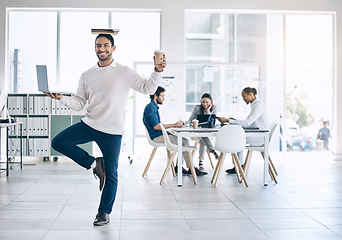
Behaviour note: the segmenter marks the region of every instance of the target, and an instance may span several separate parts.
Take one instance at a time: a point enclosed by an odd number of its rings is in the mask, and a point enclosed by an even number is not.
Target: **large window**
[[[49,10],[43,11],[9,10],[8,27],[9,31],[8,42],[8,58],[10,62],[8,72],[8,83],[7,88],[12,92],[37,92],[35,65],[40,64],[47,65],[50,88],[57,89],[64,91],[75,92],[81,73],[95,65],[97,60],[94,50],[94,43],[96,35],[91,34],[91,28],[117,28],[121,31],[114,38],[117,47],[113,58],[124,65],[133,67],[133,61],[151,61],[154,50],[160,48],[160,13],[156,11],[83,11]]]
[[[325,121],[330,129],[332,125],[332,93],[333,79],[332,75],[333,63],[333,19],[331,15],[316,15],[286,15],[286,22],[286,100],[287,108],[286,115],[287,123],[286,146],[288,150],[295,151],[301,150],[310,151],[317,146],[318,150],[323,146],[317,138],[318,132]],[[326,148],[332,147],[328,144]]]
[[[49,74],[52,79],[56,79],[56,73],[57,53],[56,49],[57,43],[57,12],[15,11],[9,11],[9,25],[8,29],[9,35],[8,48],[9,69],[10,87],[12,92],[36,92],[37,90],[35,66],[37,64],[44,64],[49,66]]]
[[[56,82],[57,86],[53,89],[61,89],[68,92],[75,92],[81,73],[95,65],[97,58],[94,51],[94,39],[96,35],[91,34],[90,29],[107,27],[108,16],[109,12],[60,12],[60,39],[59,50],[60,54],[59,63],[60,74],[59,81]]]
[[[218,65],[232,66],[225,69],[216,67],[210,68],[195,68],[189,65],[186,69],[186,111],[190,112],[195,104],[200,104],[200,96],[205,92],[209,92],[222,115],[240,118],[246,116],[250,110],[243,102],[240,94],[243,88],[249,86],[257,88],[259,97],[265,102],[271,115],[272,120],[282,124],[283,137],[277,130],[273,141],[279,146],[279,139],[285,149],[310,151],[315,149],[319,128],[325,123],[332,126],[333,51],[333,15],[329,13],[325,14],[319,13],[302,14],[258,13],[254,14],[239,12],[234,13],[212,12],[200,10],[188,10],[186,14],[185,20],[186,40],[186,61],[200,63],[205,66]],[[213,78],[205,78],[209,74]]]
[[[219,112],[233,114],[246,114],[248,110],[241,98],[241,89],[247,85],[260,89],[263,80],[265,76],[260,73],[264,71],[266,54],[266,43],[267,15],[263,14],[243,14],[221,13],[213,13],[193,11],[189,11],[186,15],[185,30],[186,28],[186,61],[190,62],[207,63],[208,67],[201,68],[189,66],[186,70],[186,111],[190,113],[194,105],[200,104],[200,98],[203,93],[208,92],[213,96],[214,102]],[[216,67],[221,63],[224,67]],[[210,67],[211,63],[215,66]]]

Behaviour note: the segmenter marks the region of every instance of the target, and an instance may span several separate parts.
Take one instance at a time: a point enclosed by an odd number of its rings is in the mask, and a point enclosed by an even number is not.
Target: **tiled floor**
[[[118,192],[111,218],[110,224],[100,227],[93,227],[92,222],[96,214],[99,199],[98,182],[93,178],[92,173],[77,166],[69,160],[61,159],[56,162],[47,162],[26,160],[26,163],[36,163],[25,167],[21,170],[15,165],[7,177],[1,173],[0,180],[0,240],[77,240],[100,239],[143,240],[196,239],[202,240],[239,239],[292,239],[342,239],[342,160],[328,152],[290,153],[283,155],[279,153],[271,153],[279,173],[278,184],[271,183],[265,188],[262,183],[263,161],[255,152],[248,177],[249,188],[237,182],[235,175],[222,174],[219,180],[218,187],[214,188],[210,182],[213,173],[207,160],[204,165],[210,174],[198,178],[198,185],[193,185],[191,177],[183,176],[183,188],[177,187],[177,179],[172,177],[170,172],[163,186],[158,184],[165,164],[165,152],[159,150],[146,177],[141,176],[151,149],[149,148],[143,156],[134,158],[133,164],[129,164],[125,154],[121,155],[119,171],[120,178]],[[230,167],[230,161],[226,161],[226,167]]]

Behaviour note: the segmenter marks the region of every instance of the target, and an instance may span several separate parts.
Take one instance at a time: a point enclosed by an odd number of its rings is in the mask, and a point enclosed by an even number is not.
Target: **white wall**
[[[146,9],[162,9],[161,22],[161,48],[165,50],[167,54],[168,61],[177,62],[184,61],[184,9],[220,9],[253,10],[266,10],[307,11],[327,11],[336,12],[336,51],[336,66],[341,66],[342,58],[342,17],[342,1],[338,0],[276,0],[278,1],[270,0],[214,0],[210,1],[206,0],[118,0],[115,1],[111,0],[96,1],[92,0],[61,0],[57,1],[35,0],[1,0],[0,5],[0,88],[5,87],[6,51],[6,8],[15,7],[48,8],[90,8],[137,9],[141,8]],[[342,94],[336,94],[342,91],[342,67],[336,68],[336,78],[334,84],[334,98],[335,120],[334,137],[337,144],[335,151],[336,154],[342,154]]]

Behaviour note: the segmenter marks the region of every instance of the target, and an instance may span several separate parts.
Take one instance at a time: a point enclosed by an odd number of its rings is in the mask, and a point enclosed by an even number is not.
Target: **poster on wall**
[[[207,66],[203,67],[203,82],[214,82],[215,77],[214,74],[214,67],[210,66]]]

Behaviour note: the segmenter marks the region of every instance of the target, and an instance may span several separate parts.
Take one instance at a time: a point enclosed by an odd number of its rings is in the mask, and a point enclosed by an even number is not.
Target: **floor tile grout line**
[[[63,206],[59,212],[59,213],[54,220],[51,225],[43,239],[44,240],[48,234],[52,229],[53,226],[56,222],[58,218],[64,209],[65,207],[68,203],[72,196],[75,192],[77,188],[85,177],[86,176],[86,172],[81,175],[83,175],[79,180],[77,184],[75,184],[76,186],[75,185],[74,189],[68,198],[65,202],[64,206]]]
[[[11,203],[15,202],[16,199],[21,196],[32,186],[45,175],[46,175],[46,171],[44,171],[45,173],[38,178],[33,181],[28,187],[27,185],[27,189],[26,187],[24,191],[23,191],[10,202],[5,206],[7,207],[5,207],[1,210],[5,210]],[[23,171],[23,169],[20,169],[20,174],[24,174]]]
[[[169,188],[173,194],[173,195],[175,199],[175,201],[176,201],[180,211],[181,211],[182,215],[183,216],[186,223],[193,237],[195,238],[195,234],[194,234],[192,229],[191,228],[187,218],[186,217],[183,211],[183,210],[180,205],[178,200],[177,199],[177,198],[174,191],[171,186],[170,183],[167,183],[169,187]],[[177,187],[181,187],[183,186],[179,186]]]

